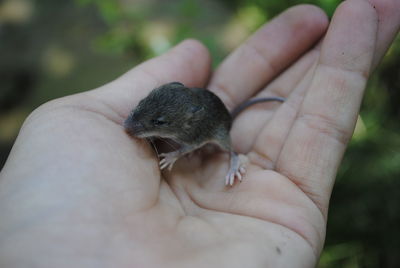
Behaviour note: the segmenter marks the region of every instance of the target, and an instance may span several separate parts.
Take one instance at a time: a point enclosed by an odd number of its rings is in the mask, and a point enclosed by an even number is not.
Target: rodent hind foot
[[[245,169],[244,166],[241,166],[237,169],[233,169],[231,168],[225,178],[225,185],[233,186],[234,182],[236,177],[241,183],[244,173],[245,173]]]
[[[230,167],[228,173],[225,178],[225,185],[228,185],[233,186],[234,183],[236,178],[241,182],[246,171],[245,168],[245,162],[240,159],[239,155],[234,152],[231,152]]]

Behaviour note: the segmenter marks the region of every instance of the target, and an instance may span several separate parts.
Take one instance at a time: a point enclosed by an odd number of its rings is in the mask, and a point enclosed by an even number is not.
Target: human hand
[[[243,45],[231,54],[210,77],[210,60],[206,48],[194,41],[186,41],[162,56],[143,63],[118,79],[98,89],[52,101],[40,107],[26,120],[0,177],[0,267],[11,267],[286,267],[310,267],[316,264],[324,241],[328,203],[337,168],[353,129],[367,79],[371,70],[383,55],[399,27],[399,1],[347,0],[338,8],[322,44],[312,49],[313,44],[324,34],[328,23],[321,11],[312,6],[299,6],[288,10],[258,31]],[[269,103],[249,108],[238,117],[232,129],[233,143],[237,151],[247,154],[250,160],[244,181],[231,188],[224,186],[224,177],[228,167],[227,155],[223,153],[179,160],[171,172],[160,173],[156,156],[146,141],[129,138],[121,124],[135,104],[156,86],[171,81],[180,81],[190,86],[208,87],[221,97],[230,109],[253,95],[276,95],[288,97],[284,104]]]

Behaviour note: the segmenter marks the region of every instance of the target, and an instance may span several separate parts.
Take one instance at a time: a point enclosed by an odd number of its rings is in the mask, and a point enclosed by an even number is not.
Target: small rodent
[[[241,181],[245,170],[240,161],[239,156],[232,148],[229,134],[232,124],[233,119],[242,111],[249,106],[260,102],[275,101],[284,102],[284,98],[276,97],[253,99],[248,100],[240,105],[230,114],[221,100],[213,93],[207,89],[197,88],[189,88],[178,82],[173,82],[161,86],[152,90],[149,95],[140,101],[136,108],[134,108],[124,123],[125,130],[132,136],[140,138],[167,138],[172,140],[181,145],[180,149],[172,152],[160,154],[160,169],[168,168],[170,170],[177,159],[199,148],[208,143],[212,143],[216,144],[224,150],[230,153],[230,168],[225,180],[225,185],[233,185],[236,178]]]

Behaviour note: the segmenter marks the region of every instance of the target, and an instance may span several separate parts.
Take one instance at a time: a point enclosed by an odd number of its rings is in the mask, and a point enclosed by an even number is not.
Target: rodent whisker
[[[147,140],[149,141],[156,152],[158,159],[160,158],[159,155],[159,151],[158,153],[157,147],[152,138],[148,138]]]
[[[175,150],[178,150],[178,147],[177,149],[176,144],[174,144],[168,141],[168,139],[163,138],[159,138],[170,146]]]

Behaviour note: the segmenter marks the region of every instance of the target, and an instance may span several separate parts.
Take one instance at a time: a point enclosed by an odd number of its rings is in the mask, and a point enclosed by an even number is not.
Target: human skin
[[[0,176],[0,267],[313,267],[318,261],[324,242],[329,200],[336,173],[348,141],[352,134],[368,76],[384,54],[399,28],[400,0],[347,0],[339,6],[329,26],[326,16],[316,7],[304,5],[291,8],[264,26],[228,56],[215,71],[211,71],[209,54],[204,46],[193,40],[184,41],[165,54],[141,64],[121,77],[97,89],[55,100],[41,106],[28,117],[23,126]],[[206,87],[215,92],[230,109],[252,96],[286,96],[287,102],[262,104],[247,109],[235,121],[231,134],[235,150],[247,155],[250,161],[243,182],[232,187],[224,187],[224,176],[228,168],[228,155],[223,153],[196,155],[192,158],[179,160],[172,171],[160,172],[156,155],[146,141],[129,137],[123,130],[122,123],[132,108],[154,87],[172,81],[180,81],[189,86]],[[313,45],[326,33],[317,47]]]

